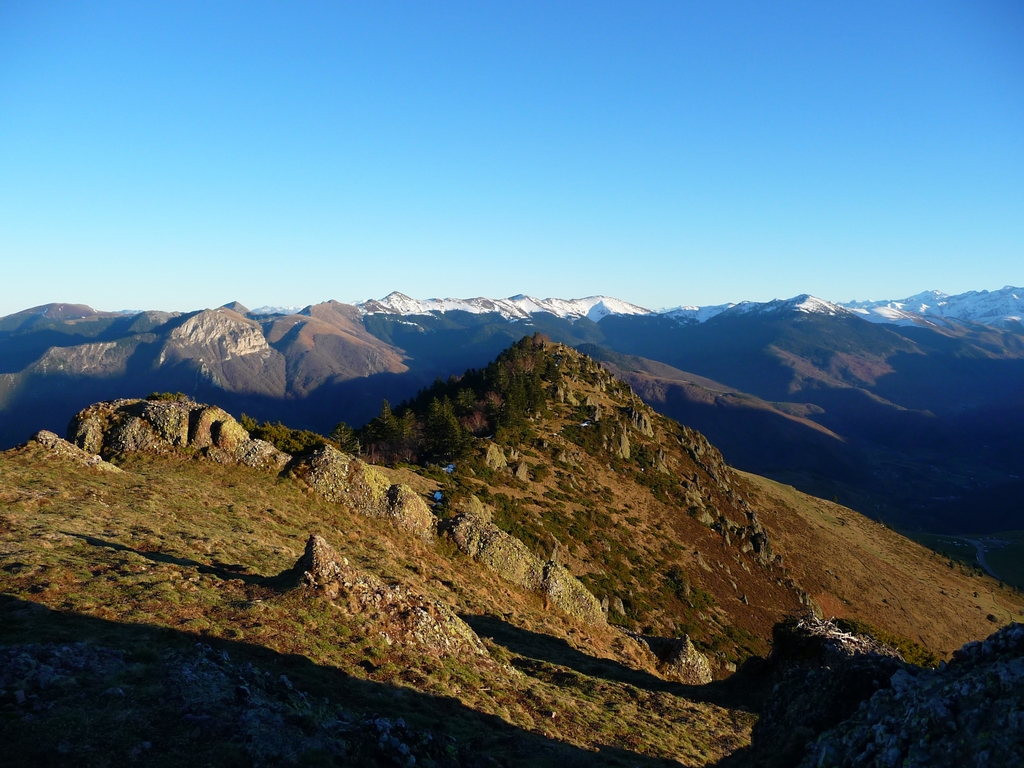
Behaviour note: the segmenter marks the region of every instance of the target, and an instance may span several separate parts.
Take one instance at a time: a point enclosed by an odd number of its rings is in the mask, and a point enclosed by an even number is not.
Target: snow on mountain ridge
[[[398,292],[393,292],[382,299],[356,302],[357,306],[363,314],[425,315],[434,312],[462,311],[474,314],[497,313],[510,320],[528,319],[534,313],[547,312],[562,318],[587,318],[595,322],[609,315],[624,315],[651,314],[649,310],[612,297],[602,296],[592,296],[579,299],[537,298],[521,294],[503,299],[492,299],[480,297],[470,299],[436,298],[421,300],[413,299]]]
[[[468,299],[436,298],[417,300],[395,291],[382,299],[355,302],[363,314],[425,315],[436,312],[463,311],[474,314],[497,313],[509,320],[524,320],[536,313],[547,312],[562,318],[577,319],[585,317],[596,322],[610,315],[652,315],[668,317],[682,323],[702,323],[722,314],[791,311],[808,314],[844,315],[850,313],[870,322],[903,325],[913,325],[955,322],[973,322],[995,325],[1021,322],[1024,317],[1024,288],[1007,286],[998,291],[972,291],[952,296],[936,290],[925,291],[901,300],[830,302],[808,294],[765,302],[748,301],[704,306],[685,305],[652,311],[613,297],[593,296],[578,299],[538,298],[521,294],[502,299],[480,297]]]
[[[1008,285],[997,291],[970,291],[953,296],[937,291],[926,291],[901,300],[861,301],[851,301],[842,305],[868,321],[906,325],[947,321],[974,322],[997,326],[1009,323],[1021,323],[1024,316],[1024,289]]]

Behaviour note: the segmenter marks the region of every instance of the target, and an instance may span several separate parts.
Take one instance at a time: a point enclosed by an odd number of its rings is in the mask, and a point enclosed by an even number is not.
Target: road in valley
[[[984,543],[1006,546],[1007,542],[992,540],[985,542],[979,540],[962,538],[962,540],[971,544],[976,548],[977,559],[983,570],[995,579],[1000,580],[1000,578],[992,569],[986,561]]]

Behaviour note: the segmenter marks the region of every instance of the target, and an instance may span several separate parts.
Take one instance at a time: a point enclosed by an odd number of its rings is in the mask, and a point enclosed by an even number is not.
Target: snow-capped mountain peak
[[[777,299],[767,302],[742,302],[731,307],[727,312],[738,314],[754,313],[797,312],[807,314],[817,314],[834,315],[849,314],[849,310],[843,307],[807,294],[803,294],[787,299]]]
[[[952,321],[981,323],[988,325],[1002,326],[1008,323],[1021,323],[1024,316],[1024,288],[1007,286],[997,291],[971,291],[956,295],[950,295],[937,291],[926,291],[901,300],[855,301],[842,304],[868,321],[906,325]]]
[[[586,318],[596,321],[610,315],[625,315],[650,314],[649,310],[612,297],[594,296],[577,299],[560,299],[556,298],[540,299],[531,296],[520,294],[503,299],[492,299],[481,297],[468,299],[436,298],[417,300],[396,291],[381,299],[355,302],[363,314],[427,315],[436,312],[462,311],[474,314],[496,313],[513,320],[525,319],[536,313],[550,313],[562,318]]]
[[[609,296],[591,296],[577,299],[539,298],[523,294],[497,299],[481,297],[466,299],[447,298],[415,299],[396,291],[382,298],[355,302],[363,314],[424,315],[457,311],[479,314],[497,313],[509,321],[525,320],[538,313],[549,313],[561,318],[573,320],[584,318],[597,322],[608,316],[637,315],[659,315],[685,324],[702,323],[723,314],[794,312],[811,315],[854,315],[871,322],[902,325],[945,324],[952,322],[972,322],[998,326],[1019,323],[1024,316],[1024,289],[1007,286],[998,291],[974,291],[952,296],[937,290],[925,291],[900,300],[832,302],[807,294],[764,302],[747,301],[707,306],[685,305],[654,311]]]

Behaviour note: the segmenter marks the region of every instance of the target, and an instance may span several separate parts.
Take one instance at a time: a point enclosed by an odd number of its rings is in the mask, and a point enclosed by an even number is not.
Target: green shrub
[[[252,438],[267,441],[283,452],[296,455],[328,445],[338,448],[337,443],[323,436],[311,431],[290,428],[280,422],[274,423],[266,421],[261,424],[257,424],[256,420],[243,413],[240,417],[239,422],[249,433]]]
[[[153,392],[146,397],[146,400],[151,401],[180,401],[189,400],[188,396],[181,392]]]

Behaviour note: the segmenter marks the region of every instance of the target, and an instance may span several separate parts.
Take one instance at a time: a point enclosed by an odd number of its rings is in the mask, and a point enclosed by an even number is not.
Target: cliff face
[[[264,337],[260,325],[229,310],[219,309],[197,313],[170,331],[161,349],[156,366],[186,365],[195,369],[215,387],[233,392],[283,397],[286,389],[285,362],[282,355],[271,348]]]

